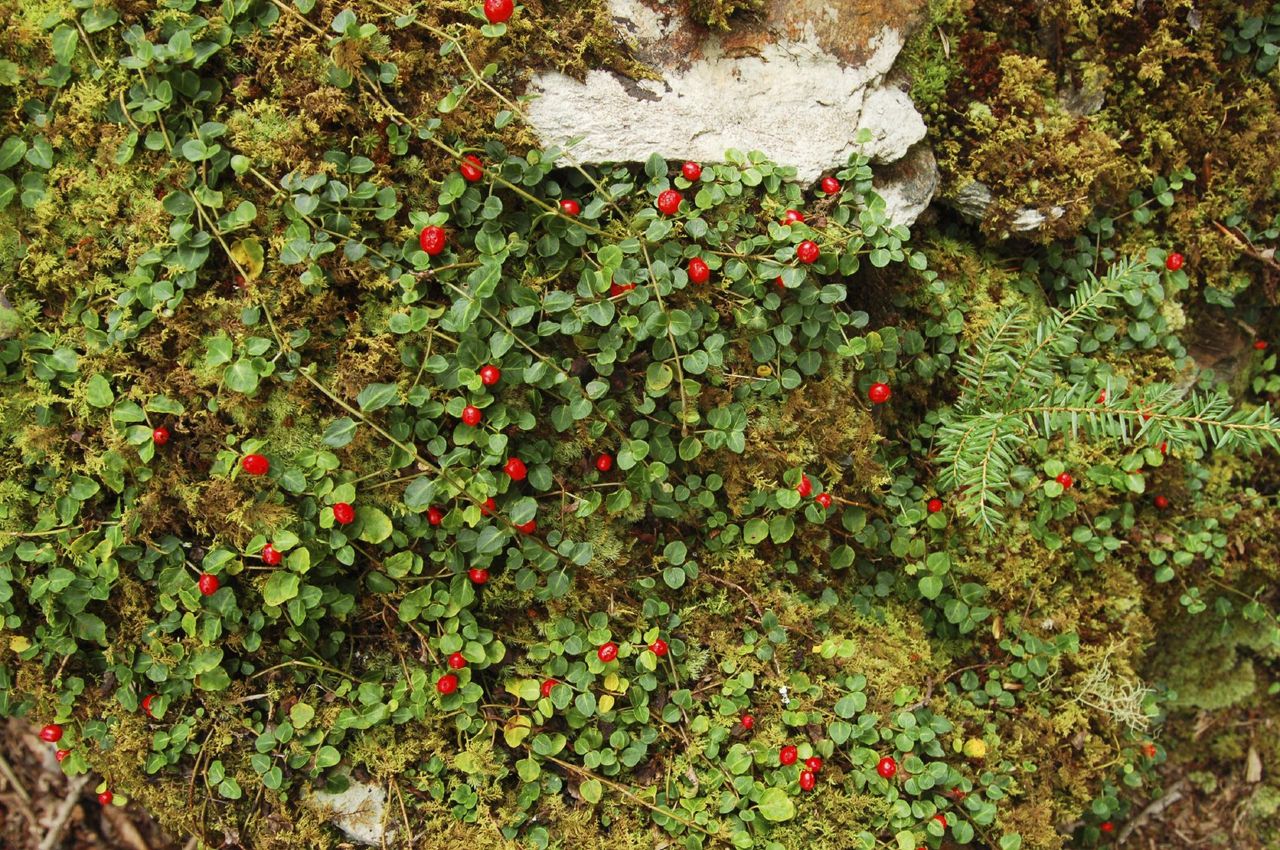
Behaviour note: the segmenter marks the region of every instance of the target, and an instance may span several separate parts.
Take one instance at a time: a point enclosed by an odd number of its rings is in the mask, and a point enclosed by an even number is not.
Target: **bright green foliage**
[[[340,839],[306,801],[362,772],[391,790],[391,820],[435,846],[868,848],[967,845],[1011,850],[1097,844],[1100,825],[1159,793],[1157,772],[1178,741],[1145,755],[1147,740],[1183,706],[1250,710],[1275,689],[1276,607],[1274,352],[1256,351],[1230,376],[1200,364],[1190,318],[1225,310],[1264,333],[1269,320],[1249,279],[1196,288],[1147,244],[1191,178],[1173,169],[1119,212],[1081,216],[1085,233],[1010,262],[941,227],[916,236],[886,220],[865,156],[849,159],[838,197],[815,196],[762,154],[730,151],[693,185],[666,161],[579,170],[527,142],[504,66],[574,46],[599,61],[594,3],[488,26],[471,5],[177,0],[128,8],[51,0],[8,9],[26,39],[0,58],[0,103],[8,107],[0,147],[0,258],[11,281],[0,302],[0,461],[0,713],[66,726],[67,773],[95,772],[122,802],[129,793],[174,828],[263,847],[335,846]],[[1171,658],[1147,651],[1162,633],[1207,634],[1232,658],[1229,693],[1212,694],[1212,665],[1188,645]],[[777,755],[786,743],[825,761],[812,793]],[[1276,233],[1243,213],[1226,224],[1262,242]],[[1158,486],[1175,497],[1176,514],[1138,500]],[[442,226],[448,246],[428,256],[419,233]],[[268,456],[270,473],[252,477],[240,463],[249,452]],[[674,216],[654,206],[668,188],[685,197]],[[889,404],[864,401],[877,380],[894,386]],[[822,247],[812,266],[795,258],[804,239]],[[709,283],[689,281],[693,257],[710,265]],[[468,154],[482,161],[477,181],[457,167]],[[900,765],[892,781],[875,771],[885,754]],[[334,521],[337,502],[356,506],[350,525]],[[196,588],[202,572],[221,581],[208,597]],[[503,471],[518,456],[528,477]]]
[[[1280,417],[1272,414],[1269,405],[1237,411],[1225,393],[1196,393],[1162,381],[1131,387],[1114,377],[1104,361],[1084,366],[1067,363],[1098,347],[1090,337],[1102,314],[1122,299],[1137,301],[1143,291],[1161,286],[1159,275],[1138,264],[1115,264],[1101,280],[1090,274],[1077,286],[1068,304],[1029,328],[1020,306],[1000,311],[957,367],[962,389],[953,411],[942,413],[936,434],[942,466],[938,482],[944,487],[962,492],[958,510],[991,532],[1004,523],[1000,513],[1012,470],[1018,460],[1017,447],[1033,437],[1069,434],[1073,441],[1084,437],[1108,440],[1118,445],[1134,443],[1177,451],[1192,445],[1256,452],[1265,448],[1280,449]],[[1051,496],[1061,495],[1062,485],[1050,480],[1044,486]],[[1071,367],[1073,384],[1062,384],[1060,377]]]

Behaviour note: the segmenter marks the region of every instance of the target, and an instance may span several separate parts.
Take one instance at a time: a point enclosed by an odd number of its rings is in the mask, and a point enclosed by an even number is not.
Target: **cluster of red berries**
[[[798,494],[803,498],[807,498],[812,494],[813,488],[811,482],[806,475],[802,474],[800,483],[796,487]],[[828,492],[821,492],[815,497],[815,501],[824,509],[829,509],[833,503],[833,498]]]
[[[804,791],[812,791],[816,784],[816,775],[822,769],[823,761],[820,757],[814,756],[805,760],[803,769],[799,775],[799,786]],[[779,763],[783,766],[789,766],[797,762],[798,756],[798,748],[793,745],[784,745],[779,752]]]
[[[457,690],[459,683],[457,675],[453,673],[445,673],[436,682],[437,691],[442,695],[449,695]],[[611,663],[617,659],[619,652],[619,645],[610,640],[597,648],[597,658],[603,663]],[[665,640],[659,637],[646,647],[658,657],[665,657],[669,652],[669,645]],[[455,652],[448,657],[446,661],[448,667],[455,670],[463,669],[467,662],[461,653]],[[560,683],[553,679],[545,679],[541,685],[540,692],[543,697],[549,698],[555,686]],[[485,573],[485,580],[487,580],[487,571],[480,571]]]
[[[38,734],[39,738],[46,743],[56,744],[62,739],[64,732],[63,728],[58,724],[47,724],[41,728]],[[101,806],[110,805],[114,797],[110,790],[104,790],[96,796]],[[69,749],[58,748],[55,753],[56,760],[60,763],[66,759],[71,753]]]

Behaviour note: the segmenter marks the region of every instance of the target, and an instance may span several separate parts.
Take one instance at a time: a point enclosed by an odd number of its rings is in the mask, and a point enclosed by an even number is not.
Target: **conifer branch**
[[[1240,410],[1226,393],[1186,392],[1169,383],[1151,383],[1134,392],[1117,391],[1109,382],[1100,396],[1091,377],[1103,371],[1101,362],[1072,385],[1063,386],[1057,374],[1066,358],[1077,354],[1082,337],[1127,293],[1152,272],[1145,264],[1129,260],[1115,264],[1102,278],[1091,275],[1078,287],[1065,310],[1053,309],[1029,331],[1019,308],[1002,311],[978,337],[972,349],[959,358],[965,389],[952,408],[942,411],[936,437],[940,456],[939,486],[957,493],[956,506],[961,515],[991,534],[1003,525],[1011,472],[1028,437],[1070,434],[1072,438],[1128,444],[1167,444],[1174,448],[1197,445],[1204,449],[1258,451],[1267,448],[1280,451],[1280,416],[1268,405]]]

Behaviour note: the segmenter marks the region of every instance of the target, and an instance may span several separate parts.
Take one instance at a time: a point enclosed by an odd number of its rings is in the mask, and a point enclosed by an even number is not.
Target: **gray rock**
[[[661,80],[630,80],[606,71],[591,71],[582,82],[558,73],[541,73],[530,82],[529,116],[544,143],[567,149],[573,162],[642,162],[655,152],[670,160],[723,161],[726,150],[760,151],[773,161],[796,167],[799,180],[812,181],[842,165],[859,149],[881,165],[896,162],[925,137],[925,123],[904,91],[886,79],[924,0],[888,0],[875,4],[834,4],[805,0],[769,0],[760,16],[727,34],[710,33],[682,17],[675,3],[658,0],[609,0],[614,19],[640,59],[661,75]],[[894,203],[895,223],[910,224],[929,201],[920,202],[924,188],[937,185],[915,173],[915,184],[896,193],[904,200]],[[855,140],[865,130],[871,141],[860,146]],[[886,179],[881,193],[894,194]]]
[[[960,189],[947,201],[968,220],[978,223],[985,219],[989,207],[993,200],[990,188],[980,181],[973,181]],[[1029,207],[1020,209],[1011,221],[1009,227],[1012,232],[1027,233],[1040,229],[1047,221],[1059,219],[1066,213],[1062,206],[1054,206],[1043,210]]]
[[[331,794],[323,791],[312,793],[308,799],[310,806],[340,830],[352,841],[364,845],[381,847],[385,842],[388,846],[394,843],[394,831],[388,828],[386,813],[387,791],[381,786],[350,780],[350,785],[343,793]]]
[[[918,143],[901,159],[876,171],[874,179],[874,189],[886,201],[885,213],[889,221],[898,224],[909,224],[917,219],[930,204],[939,185],[940,176],[932,149],[927,144]]]

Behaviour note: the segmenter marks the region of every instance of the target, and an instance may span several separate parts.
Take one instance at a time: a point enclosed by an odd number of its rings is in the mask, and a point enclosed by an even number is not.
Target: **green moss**
[[[736,16],[755,15],[762,12],[765,4],[762,0],[691,0],[689,7],[689,14],[696,21],[711,28],[727,31],[731,28],[731,19]]]

